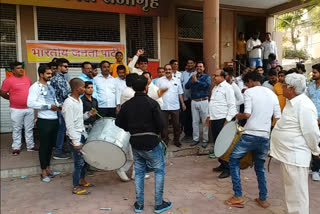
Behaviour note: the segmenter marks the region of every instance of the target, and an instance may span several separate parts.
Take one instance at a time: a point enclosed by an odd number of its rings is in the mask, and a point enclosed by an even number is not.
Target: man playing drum
[[[160,213],[172,207],[171,202],[163,201],[163,193],[165,173],[165,161],[163,149],[158,136],[163,128],[161,117],[161,112],[159,104],[147,95],[148,88],[147,79],[145,76],[139,76],[133,83],[133,88],[136,92],[133,98],[123,104],[116,120],[116,125],[123,129],[131,133],[130,142],[133,152],[135,172],[136,197],[136,201],[134,205],[134,211],[138,213],[142,212],[144,208],[144,181],[147,164],[145,163],[149,162],[155,173],[155,206],[154,213]]]
[[[255,172],[256,172],[259,190],[259,196],[256,200],[259,206],[266,208],[270,205],[267,201],[267,190],[264,164],[269,148],[269,138],[271,126],[271,118],[273,115],[276,119],[280,119],[281,113],[279,103],[276,95],[269,89],[261,86],[260,81],[262,77],[255,71],[248,73],[243,79],[248,89],[244,92],[245,108],[244,113],[240,113],[236,115],[237,120],[247,119],[243,134],[238,142],[235,146],[230,156],[229,163],[233,186],[234,196],[224,202],[229,206],[244,207],[242,195],[240,173],[240,159],[249,152],[253,152],[253,157]]]

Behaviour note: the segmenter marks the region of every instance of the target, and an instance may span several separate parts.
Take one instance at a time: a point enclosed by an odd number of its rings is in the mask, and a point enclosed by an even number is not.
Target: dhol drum
[[[123,130],[115,125],[115,118],[101,118],[95,122],[86,142],[81,151],[86,162],[92,166],[99,169],[106,170],[112,170],[121,168],[125,164],[127,160],[127,155],[129,151],[129,146],[130,133]]]
[[[243,130],[243,128],[234,121],[232,121],[225,125],[219,134],[217,138],[215,143],[214,150],[215,155],[225,161],[229,162],[229,157],[242,134]],[[253,166],[253,163],[252,152],[248,152],[245,156],[241,158],[240,165],[240,169],[245,169]]]

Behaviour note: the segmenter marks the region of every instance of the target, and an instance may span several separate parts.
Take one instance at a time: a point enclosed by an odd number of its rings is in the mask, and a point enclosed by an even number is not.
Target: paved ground
[[[284,204],[281,199],[283,194],[279,179],[279,167],[277,162],[273,161],[271,165],[271,173],[267,174],[268,187],[271,206],[267,209],[263,209],[257,206],[254,201],[258,193],[256,180],[253,169],[248,169],[242,172],[242,182],[246,204],[244,209],[232,208],[223,204],[223,201],[232,195],[232,187],[230,178],[222,180],[217,179],[217,174],[211,171],[212,167],[218,166],[217,160],[208,158],[207,156],[191,156],[187,157],[174,158],[167,160],[167,172],[164,199],[173,201],[173,209],[163,213],[168,214],[218,214],[234,213],[243,214],[284,214]],[[1,179],[1,213],[6,214],[45,214],[49,213],[56,214],[69,214],[73,213],[82,214],[97,214],[101,213],[120,214],[128,214],[133,213],[132,206],[135,200],[135,190],[133,181],[126,183],[121,182],[114,172],[99,172],[93,177],[89,177],[88,180],[96,184],[90,196],[76,196],[71,194],[71,174],[66,174],[55,178],[52,182],[48,184],[40,182],[39,177],[32,177],[12,179]],[[320,183],[312,182],[310,178],[310,200],[311,214],[319,213],[320,195]],[[153,213],[154,193],[153,175],[145,184],[145,214],[149,214]],[[101,207],[108,208],[112,208],[112,211],[100,211]]]

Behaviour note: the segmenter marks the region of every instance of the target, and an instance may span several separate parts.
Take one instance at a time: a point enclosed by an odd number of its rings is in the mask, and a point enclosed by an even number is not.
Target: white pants
[[[287,208],[288,214],[309,214],[309,203],[308,180],[308,167],[299,167],[292,165],[286,164],[281,162],[280,168],[280,172],[282,181],[284,187],[285,199],[285,203]]]
[[[199,126],[200,122],[200,118],[203,126],[203,142],[208,142],[208,133],[209,127],[205,126],[205,122],[207,118],[209,115],[209,111],[208,100],[198,101],[196,101],[192,100],[191,105],[192,116],[193,136],[193,140],[195,141],[199,141],[200,130]]]
[[[10,108],[10,113],[13,126],[12,136],[13,140],[12,147],[13,150],[17,149],[20,150],[21,148],[21,141],[22,129],[24,126],[25,132],[25,137],[28,150],[34,147],[33,129],[34,127],[34,110],[32,109],[20,109]]]

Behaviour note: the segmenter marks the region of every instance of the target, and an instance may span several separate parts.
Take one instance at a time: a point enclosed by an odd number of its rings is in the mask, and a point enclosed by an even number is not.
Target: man
[[[277,119],[279,119],[281,115],[278,99],[272,91],[264,87],[262,87],[260,83],[261,75],[256,72],[250,72],[243,78],[248,88],[244,93],[245,107],[244,113],[238,113],[236,116],[237,120],[248,119],[244,127],[244,131],[238,142],[235,146],[229,158],[229,163],[233,186],[234,196],[224,202],[229,206],[244,207],[242,194],[240,172],[240,159],[249,152],[253,152],[253,156],[254,168],[257,176],[259,191],[259,198],[256,199],[256,203],[263,208],[267,208],[269,204],[267,201],[267,190],[264,164],[269,148],[269,139],[271,126],[271,122],[270,118],[273,116]]]
[[[163,93],[167,91],[168,89],[166,88],[160,89],[155,85],[153,84],[152,80],[152,76],[150,72],[143,72],[143,74],[148,80],[148,90],[147,94],[148,96],[156,101],[157,101],[161,108],[163,104],[163,100],[162,97]]]
[[[196,74],[195,67],[195,61],[192,59],[188,59],[187,62],[186,70],[182,72],[181,78],[181,82],[183,89],[183,95],[184,103],[186,107],[186,111],[181,112],[182,119],[181,117],[181,123],[183,127],[183,130],[185,135],[183,139],[186,140],[192,139],[193,132],[192,127],[192,121],[191,102],[191,93],[190,89],[186,89],[185,86],[191,77],[193,73]]]
[[[48,63],[48,67],[51,69],[52,73],[52,75],[54,75],[58,68],[57,67],[57,59],[54,61],[50,61],[52,62]]]
[[[177,60],[173,59],[171,60],[170,60],[169,64],[171,65],[172,69],[172,75],[173,77],[178,79],[181,80],[182,73],[179,71],[178,72],[179,66],[179,64]]]
[[[132,85],[135,80],[136,80],[139,75],[136,73],[131,73],[126,76],[126,85],[127,87],[122,91],[120,101],[120,105],[122,105],[127,101],[131,99],[135,95],[135,91],[132,89]]]
[[[34,110],[27,107],[27,98],[29,93],[29,89],[31,85],[31,80],[26,76],[24,74],[21,62],[14,62],[10,64],[13,75],[3,81],[1,88],[0,95],[5,99],[9,100],[10,106],[10,114],[12,122],[12,136],[13,140],[12,145],[12,155],[16,156],[20,154],[21,146],[22,134],[22,130],[24,126],[27,147],[27,151],[35,151],[34,144],[33,132],[34,122]]]
[[[36,124],[39,131],[40,144],[39,151],[39,156],[41,171],[41,181],[46,183],[50,182],[52,177],[60,174],[60,172],[52,172],[50,169],[50,165],[53,147],[56,145],[57,135],[58,135],[59,123],[57,112],[61,112],[61,107],[56,98],[55,91],[52,86],[50,86],[49,82],[52,76],[52,72],[50,68],[45,65],[41,65],[38,69],[39,80],[30,87],[29,92],[28,100],[27,101],[28,107],[39,110],[37,116],[38,116]]]
[[[171,116],[174,133],[174,145],[178,147],[182,146],[180,142],[180,135],[179,116],[179,112],[180,108],[179,99],[182,106],[183,111],[185,111],[186,107],[183,101],[183,95],[182,97],[183,92],[182,88],[181,83],[177,78],[172,77],[172,68],[170,64],[164,65],[165,71],[165,76],[160,78],[157,82],[157,85],[160,90],[167,91],[162,95],[163,101],[163,106],[161,107],[162,113],[162,117],[164,121],[164,126],[162,134],[162,138],[168,146],[169,142],[168,129],[169,118],[169,114]]]
[[[85,89],[85,83],[79,78],[74,78],[70,81],[70,85],[72,92],[65,101],[63,105],[62,112],[65,119],[67,130],[67,134],[70,139],[71,149],[73,154],[74,164],[73,176],[72,177],[73,185],[72,194],[79,195],[88,195],[91,193],[82,187],[93,187],[96,185],[87,182],[85,178],[88,166],[83,157],[80,151],[83,146],[86,142],[87,133],[86,133],[83,121],[96,114],[96,110],[91,110],[83,114],[83,104],[80,96],[84,93]]]
[[[158,77],[153,79],[152,81],[155,86],[157,81],[157,80],[166,74],[165,73],[165,72],[163,67],[158,67],[157,70]]]
[[[92,82],[93,86],[93,92],[92,96],[97,99],[97,88],[95,80],[93,78],[93,70],[92,65],[91,63],[86,61],[87,62],[83,62],[81,66],[82,72],[80,76],[77,77],[85,82],[88,81]]]
[[[267,71],[267,66],[269,62],[269,55],[274,53],[275,57],[274,59],[276,59],[277,53],[277,46],[274,40],[273,42],[271,38],[271,33],[269,32],[267,32],[265,36],[265,40],[262,44],[261,46],[263,50],[263,66],[265,71]]]
[[[53,88],[54,88],[56,96],[57,102],[58,100],[59,105],[62,105],[68,96],[71,91],[68,81],[65,78],[65,74],[68,73],[68,67],[69,61],[63,58],[59,58],[61,59],[57,59],[57,66],[58,64],[57,70],[54,76],[51,78],[50,83]],[[59,121],[59,130],[56,144],[56,148],[53,157],[55,159],[68,159],[72,157],[67,153],[63,151],[63,146],[65,137],[66,129],[65,122],[63,116],[61,112],[57,112]]]
[[[285,201],[288,214],[309,214],[308,170],[311,159],[311,154],[315,155],[316,158],[319,159],[320,149],[318,145],[320,140],[320,134],[317,119],[318,119],[317,110],[315,106],[309,98],[304,94],[306,87],[306,80],[304,76],[300,74],[293,73],[286,76],[283,86],[283,94],[288,99],[281,118],[276,124],[272,132],[271,139],[271,143],[270,152],[271,156],[280,161],[280,172],[282,181],[284,188]]]
[[[91,64],[92,66],[92,78],[95,78],[98,74],[98,64],[94,63],[96,64]]]
[[[266,76],[264,74],[264,70],[262,66],[257,66],[259,67],[256,67],[255,71],[257,71],[262,78],[261,79],[261,84],[262,84],[266,81],[268,80]]]
[[[250,68],[245,68],[244,70],[243,68],[242,74],[239,76],[235,78],[235,82],[238,86],[242,93],[244,92],[244,90],[246,87],[243,81],[243,77],[250,71]]]
[[[86,81],[85,84],[84,96],[81,97],[81,98],[83,105],[83,113],[88,112],[92,110],[98,110],[98,101],[93,97],[92,96],[94,90],[93,87],[93,83],[89,81]],[[94,116],[91,116],[85,120],[84,121],[85,128],[87,133],[90,133],[90,131],[92,128],[94,123],[97,119],[97,115],[92,115]]]
[[[234,71],[232,67],[226,67],[222,69],[224,70],[226,75],[225,79],[232,87],[235,95],[236,101],[236,107],[238,112],[240,111],[240,107],[244,102],[243,96],[240,89],[237,84],[233,81],[234,75]]]
[[[276,65],[275,70],[278,72],[284,69],[283,68],[281,65],[280,65]]]
[[[271,69],[275,69],[278,64],[279,66],[279,63],[277,59],[275,54],[271,53],[270,55],[269,53],[268,62],[266,66],[264,66],[265,71],[269,71]]]
[[[238,41],[237,39],[236,56],[237,60],[239,60],[241,67],[243,66],[247,66],[247,54],[246,45],[245,36],[243,32],[239,32]]]
[[[110,69],[110,63],[107,61],[102,61],[100,64],[101,74],[98,75],[95,79],[95,80],[97,87],[97,97],[99,108],[98,113],[103,117],[111,117],[115,118],[120,109],[120,103],[118,99],[117,101],[117,85],[115,80],[111,75],[109,71]]]
[[[135,173],[136,201],[134,204],[134,211],[137,213],[141,213],[144,208],[144,180],[146,169],[146,163],[149,162],[154,170],[155,176],[155,207],[154,212],[159,213],[163,212],[171,208],[172,206],[171,202],[163,201],[163,193],[165,173],[165,160],[162,146],[159,142],[158,134],[162,131],[161,114],[159,104],[152,99],[148,97],[146,93],[148,89],[147,80],[144,76],[139,76],[133,83],[133,88],[136,92],[134,97],[122,105],[122,107],[116,119],[116,125],[123,129],[131,133],[130,142],[133,150]],[[139,105],[139,109],[135,107]]]
[[[271,69],[270,71],[269,69],[268,76],[268,80],[264,82],[262,86],[266,87],[273,91],[274,86],[278,81],[278,75],[275,69]]]
[[[144,50],[140,49],[139,49],[136,54],[133,58],[131,62],[130,62],[128,66],[130,71],[130,73],[136,73],[140,75],[144,72],[148,71],[148,59],[146,57],[142,56],[144,54]],[[139,68],[137,68],[135,66],[137,63]]]
[[[316,107],[318,113],[317,116],[317,121],[320,128],[320,125],[320,79],[320,64],[316,64],[312,66],[312,79],[313,81],[309,86],[307,90],[307,94],[308,96],[312,101]],[[315,156],[313,156],[312,163],[312,180],[316,181],[320,181],[319,171],[320,169],[320,159]]]
[[[262,57],[262,50],[261,41],[258,39],[260,34],[259,32],[255,32],[252,37],[247,42],[247,50],[249,54],[249,60],[250,66],[255,67],[262,66],[261,55]]]
[[[125,75],[128,75],[129,74],[129,70],[128,66],[123,63],[123,53],[119,51],[115,54],[116,62],[110,65],[110,72],[115,79],[118,75],[117,68],[120,64],[121,65],[125,67]]]
[[[209,104],[209,115],[208,120],[210,120],[211,126],[211,131],[214,144],[223,127],[229,122],[233,119],[237,112],[236,107],[236,102],[234,92],[232,86],[228,83],[227,83],[225,79],[226,75],[224,71],[218,68],[212,75],[214,84],[215,86],[212,90],[211,96]],[[219,158],[220,165],[212,170],[220,173],[219,178],[223,179],[229,177],[230,175],[228,162],[227,162]]]
[[[277,95],[280,106],[281,111],[281,113],[284,108],[286,103],[286,99],[283,94],[282,84],[284,83],[285,76],[285,72],[286,71],[282,70],[278,72],[278,82],[274,85],[273,90],[276,95]]]
[[[191,96],[192,100],[191,104],[193,124],[192,129],[193,127],[193,141],[191,147],[196,145],[201,141],[199,140],[200,134],[200,130],[199,125],[201,120],[203,127],[203,138],[202,147],[205,148],[208,146],[208,134],[209,128],[205,123],[207,118],[209,114],[208,103],[209,93],[211,82],[211,78],[208,74],[204,74],[205,68],[204,62],[197,62],[196,68],[197,70],[197,74],[192,74],[189,80],[185,86],[186,89],[191,89]]]
[[[117,103],[120,104],[121,100],[121,95],[123,91],[126,87],[126,70],[125,66],[121,65],[119,65],[116,70],[117,72],[117,77],[115,79],[116,84],[117,88]]]

